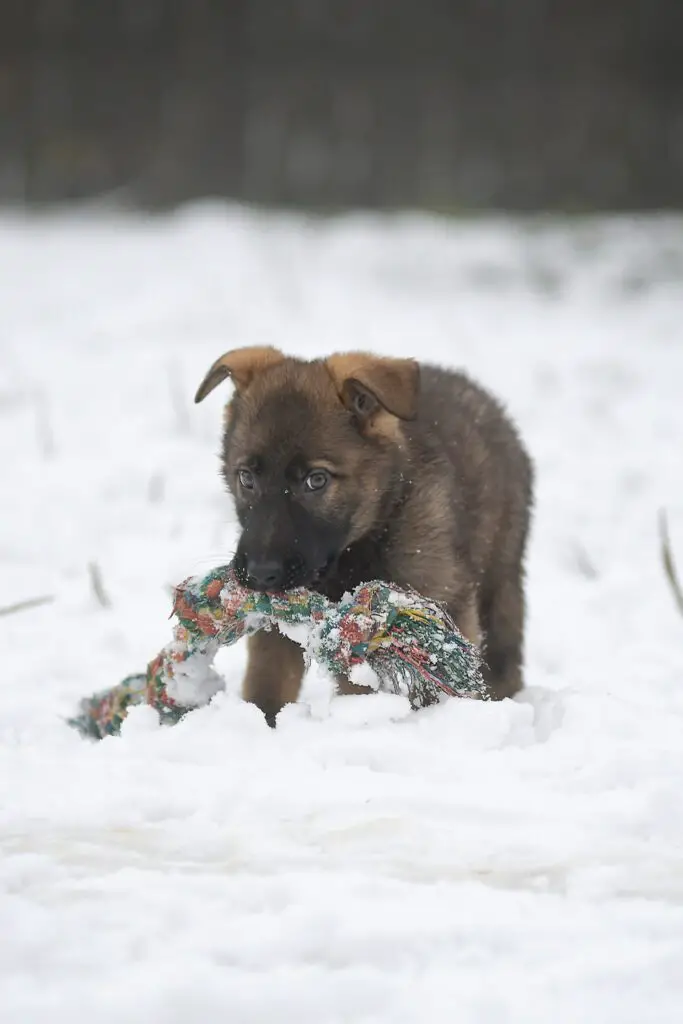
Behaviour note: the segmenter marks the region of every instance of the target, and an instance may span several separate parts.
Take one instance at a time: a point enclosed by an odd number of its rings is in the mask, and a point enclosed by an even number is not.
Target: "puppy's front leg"
[[[305,669],[303,652],[300,646],[280,633],[274,626],[269,631],[262,630],[248,637],[248,662],[242,690],[243,698],[259,707],[263,712],[269,725],[274,728],[277,714],[285,704],[295,702],[298,698]]]
[[[480,647],[482,643],[482,634],[480,618],[475,598],[469,596],[456,602],[452,601],[447,601],[447,609],[461,633],[475,646]]]
[[[372,687],[353,683],[345,675],[335,675],[336,689],[337,695],[371,694],[375,692]]]

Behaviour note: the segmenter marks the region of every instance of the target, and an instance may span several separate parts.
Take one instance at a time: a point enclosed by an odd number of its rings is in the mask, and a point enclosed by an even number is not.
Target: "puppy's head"
[[[195,401],[200,402],[221,382],[230,377],[235,392],[226,409],[221,468],[234,501],[242,530],[234,565],[242,581],[253,588],[270,591],[316,585],[348,546],[379,527],[400,487],[401,469],[406,457],[402,423],[415,417],[419,382],[418,364],[411,360],[387,359],[356,352],[308,362],[290,358],[273,348],[245,348],[226,353],[212,365],[198,389]]]

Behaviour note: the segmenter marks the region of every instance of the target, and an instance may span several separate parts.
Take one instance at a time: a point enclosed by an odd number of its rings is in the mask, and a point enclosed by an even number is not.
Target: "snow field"
[[[290,1017],[299,1024],[580,1024],[667,1024],[680,1021],[683,989],[683,631],[658,559],[657,510],[667,507],[673,544],[683,567],[683,221],[675,218],[602,219],[580,222],[349,217],[327,222],[262,214],[207,202],[158,219],[98,212],[0,216],[0,606],[45,594],[55,598],[46,606],[0,618],[0,1018],[4,1024],[220,1024],[270,1024]],[[237,529],[216,469],[223,389],[196,408],[191,397],[208,364],[223,351],[242,344],[272,344],[305,356],[358,347],[461,365],[505,399],[535,459],[538,497],[529,558],[528,690],[515,701],[496,704],[455,701],[413,715],[402,699],[383,694],[333,699],[327,679],[312,670],[300,705],[285,709],[274,732],[237,695],[245,654],[241,644],[218,657],[228,691],[172,729],[159,729],[147,708],[132,713],[120,738],[90,745],[63,726],[79,698],[141,668],[170,637],[168,586],[230,558]],[[95,596],[88,564],[95,563],[109,606]]]

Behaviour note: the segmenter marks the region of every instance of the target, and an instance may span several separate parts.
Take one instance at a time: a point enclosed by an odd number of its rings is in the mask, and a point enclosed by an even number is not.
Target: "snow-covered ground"
[[[683,630],[658,559],[657,513],[668,508],[674,549],[683,565],[683,220],[670,218],[575,223],[353,218],[318,223],[205,204],[159,219],[104,215],[0,216],[0,606],[50,593],[53,604],[0,618],[0,1019],[3,1024],[341,1024],[679,1024],[683,1014]],[[244,649],[221,653],[229,692],[173,729],[159,729],[147,708],[132,713],[121,738],[88,744],[63,725],[79,698],[143,667],[170,636],[168,585],[228,559],[236,527],[216,469],[223,390],[196,408],[191,397],[209,362],[230,346],[268,342],[307,357],[350,347],[413,355],[465,367],[506,399],[537,462],[538,494],[529,565],[528,691],[516,701],[495,705],[457,700],[415,715],[390,695],[331,699],[326,679],[312,671],[302,703],[283,712],[276,732],[236,697]],[[96,563],[110,607],[95,598],[88,563]]]

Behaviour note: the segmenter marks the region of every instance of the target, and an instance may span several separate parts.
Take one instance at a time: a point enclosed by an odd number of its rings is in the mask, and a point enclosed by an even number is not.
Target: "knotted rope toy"
[[[130,675],[117,686],[81,701],[78,715],[68,722],[84,736],[97,739],[118,733],[130,706],[147,703],[157,711],[162,723],[174,724],[193,708],[207,704],[224,686],[224,681],[211,666],[218,649],[259,630],[277,627],[303,646],[308,662],[313,658],[332,673],[348,675],[365,661],[374,673],[374,688],[406,695],[414,709],[435,703],[442,695],[488,699],[478,648],[465,639],[443,608],[412,591],[376,581],[363,584],[337,604],[303,587],[274,595],[245,589],[230,566],[215,569],[204,577],[191,577],[176,589],[173,610],[177,619],[173,639],[148,666],[145,674]]]

